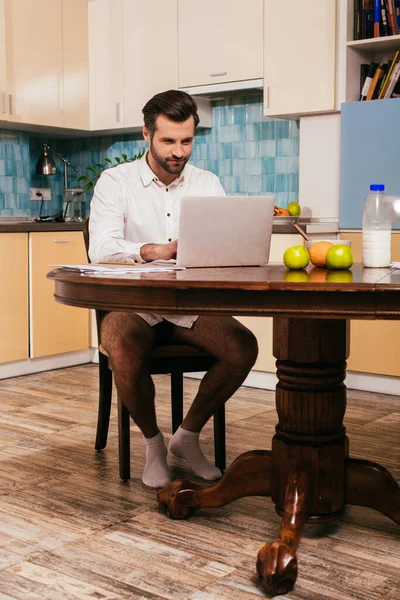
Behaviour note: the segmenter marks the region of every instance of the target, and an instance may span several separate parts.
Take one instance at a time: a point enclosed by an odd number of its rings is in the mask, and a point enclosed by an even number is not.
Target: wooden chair
[[[149,366],[151,374],[171,374],[171,382],[172,433],[174,433],[183,421],[183,372],[202,372],[208,370],[215,361],[214,357],[191,346],[171,344],[169,345],[159,345],[155,347],[151,356]],[[106,447],[109,426],[112,396],[112,374],[107,355],[102,352],[99,345],[99,399],[98,416],[95,449],[100,451]],[[130,476],[130,414],[118,396],[118,429],[119,451],[119,470],[121,480],[128,480]],[[222,471],[226,469],[225,418],[225,410],[224,405],[213,415],[215,464]],[[86,251],[89,262],[89,219],[85,221],[83,233]],[[96,310],[96,317],[98,338],[100,341],[100,324],[103,315],[102,311]]]

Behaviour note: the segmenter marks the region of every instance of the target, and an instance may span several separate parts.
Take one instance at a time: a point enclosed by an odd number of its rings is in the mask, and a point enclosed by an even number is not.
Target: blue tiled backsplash
[[[262,100],[260,96],[243,96],[213,102],[213,128],[197,131],[191,161],[195,166],[209,170],[218,175],[227,194],[232,195],[242,194],[255,195],[274,192],[276,196],[276,204],[285,207],[290,201],[298,199],[299,129],[297,122],[263,118],[262,113]],[[71,164],[79,168],[79,174],[69,168],[68,175],[70,188],[77,184],[77,178],[82,174],[88,174],[86,167],[103,161],[105,157],[113,158],[122,153],[132,156],[147,146],[140,134],[130,134],[69,139],[51,139],[45,135],[0,129],[0,216],[37,216],[40,202],[30,202],[29,197],[29,187],[50,188],[52,200],[45,203],[44,214],[54,214],[60,210],[63,187],[63,166],[56,157],[57,175],[50,177],[36,176],[35,171],[43,140],[60,154],[69,158]]]

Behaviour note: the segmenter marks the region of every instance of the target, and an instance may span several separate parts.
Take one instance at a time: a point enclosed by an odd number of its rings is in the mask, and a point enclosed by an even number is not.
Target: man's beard
[[[169,159],[163,159],[156,151],[152,142],[150,142],[150,151],[155,162],[168,173],[174,175],[179,175],[184,168],[190,157],[185,158],[179,161],[181,162],[175,164]]]

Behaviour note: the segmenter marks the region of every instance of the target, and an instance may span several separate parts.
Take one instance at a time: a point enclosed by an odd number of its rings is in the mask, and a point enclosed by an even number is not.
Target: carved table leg
[[[308,496],[307,473],[291,474],[287,485],[283,516],[279,539],[263,546],[258,553],[257,562],[257,571],[266,590],[273,595],[286,593],[291,590],[297,578],[297,560],[295,552],[299,544],[307,515],[307,504]]]
[[[158,493],[158,500],[160,509],[172,518],[177,519],[185,518],[200,508],[210,508],[223,506],[239,498],[254,495],[271,496],[271,451],[255,451],[243,453],[231,464],[219,482],[212,485],[201,485],[188,481],[175,481],[171,483]]]
[[[274,318],[274,354],[277,359],[277,374],[279,381],[276,390],[276,404],[279,421],[272,444],[272,497],[277,511],[283,518],[279,539],[263,547],[258,554],[257,569],[263,584],[270,594],[287,593],[293,586],[297,576],[297,561],[296,552],[305,522],[316,522],[334,519],[344,507],[345,469],[348,446],[343,424],[346,402],[346,389],[343,383],[348,352],[348,325],[346,321],[333,320]]]
[[[372,508],[384,514],[393,520],[395,523],[400,524],[400,490],[399,486],[390,473],[383,467],[379,464],[364,460],[354,459],[349,459],[347,467],[346,503],[361,506]]]

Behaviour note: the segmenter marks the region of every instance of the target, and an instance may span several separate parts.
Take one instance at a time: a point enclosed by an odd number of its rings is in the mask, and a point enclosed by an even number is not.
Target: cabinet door
[[[82,232],[47,232],[43,233],[30,233],[30,356],[34,358],[87,349],[89,342],[89,310],[60,305],[54,299],[54,283],[46,278],[47,274],[52,270],[52,264],[81,264],[87,262]]]
[[[124,127],[137,127],[143,124],[142,108],[151,97],[157,93],[172,89],[176,89],[178,84],[177,33],[177,0],[145,0],[123,0],[123,81],[124,93],[123,112]]]
[[[5,28],[5,9],[4,0],[0,0],[0,120],[7,120],[8,116],[7,99],[8,101],[7,90],[7,83],[6,60]]]
[[[11,98],[9,120],[19,122],[53,126],[62,126],[62,29],[61,0],[5,0],[6,10],[6,31],[7,73]]]
[[[90,92],[90,126],[92,130],[114,129],[123,127],[122,101],[123,97],[122,62],[123,58],[122,41],[122,0],[97,0],[88,4],[89,34],[89,70]],[[137,60],[141,60],[146,51],[144,47],[136,47],[135,52],[138,56],[131,56],[132,64]]]
[[[241,0],[204,0],[200,3],[196,0],[178,0],[178,33],[179,71],[179,87],[186,87],[262,78],[263,74],[263,0],[247,0],[245,3]],[[166,53],[174,48],[168,43],[169,37],[164,44]],[[284,28],[278,26],[280,33]]]
[[[1,233],[0,238],[0,255],[4,258],[0,262],[0,276],[3,291],[0,295],[0,363],[11,362],[28,358],[29,340],[28,336],[29,330],[28,318],[29,314],[28,303],[28,234],[22,233]]]
[[[374,321],[352,320],[351,324],[350,343],[350,355],[347,362],[348,370],[351,371],[400,377],[400,322],[379,320]],[[341,234],[342,239],[349,239],[352,243],[352,249],[355,262],[362,262],[362,233],[346,233]],[[400,261],[400,233],[392,233],[392,261]]]
[[[276,360],[272,353],[273,327],[273,319],[269,317],[235,317],[253,332],[257,339],[259,348],[259,355],[253,369],[257,371],[276,373],[276,368],[275,364]],[[283,254],[286,249],[291,246],[304,244],[300,234],[273,234],[271,240],[270,258],[269,263],[277,262],[282,263]]]
[[[264,0],[264,116],[297,116],[302,114],[335,110],[336,0],[287,0],[279,2],[275,0]]]
[[[88,43],[88,4],[83,0],[62,0],[62,32],[63,54],[63,106],[64,118],[63,123],[64,127],[76,129],[89,129],[89,66]]]

